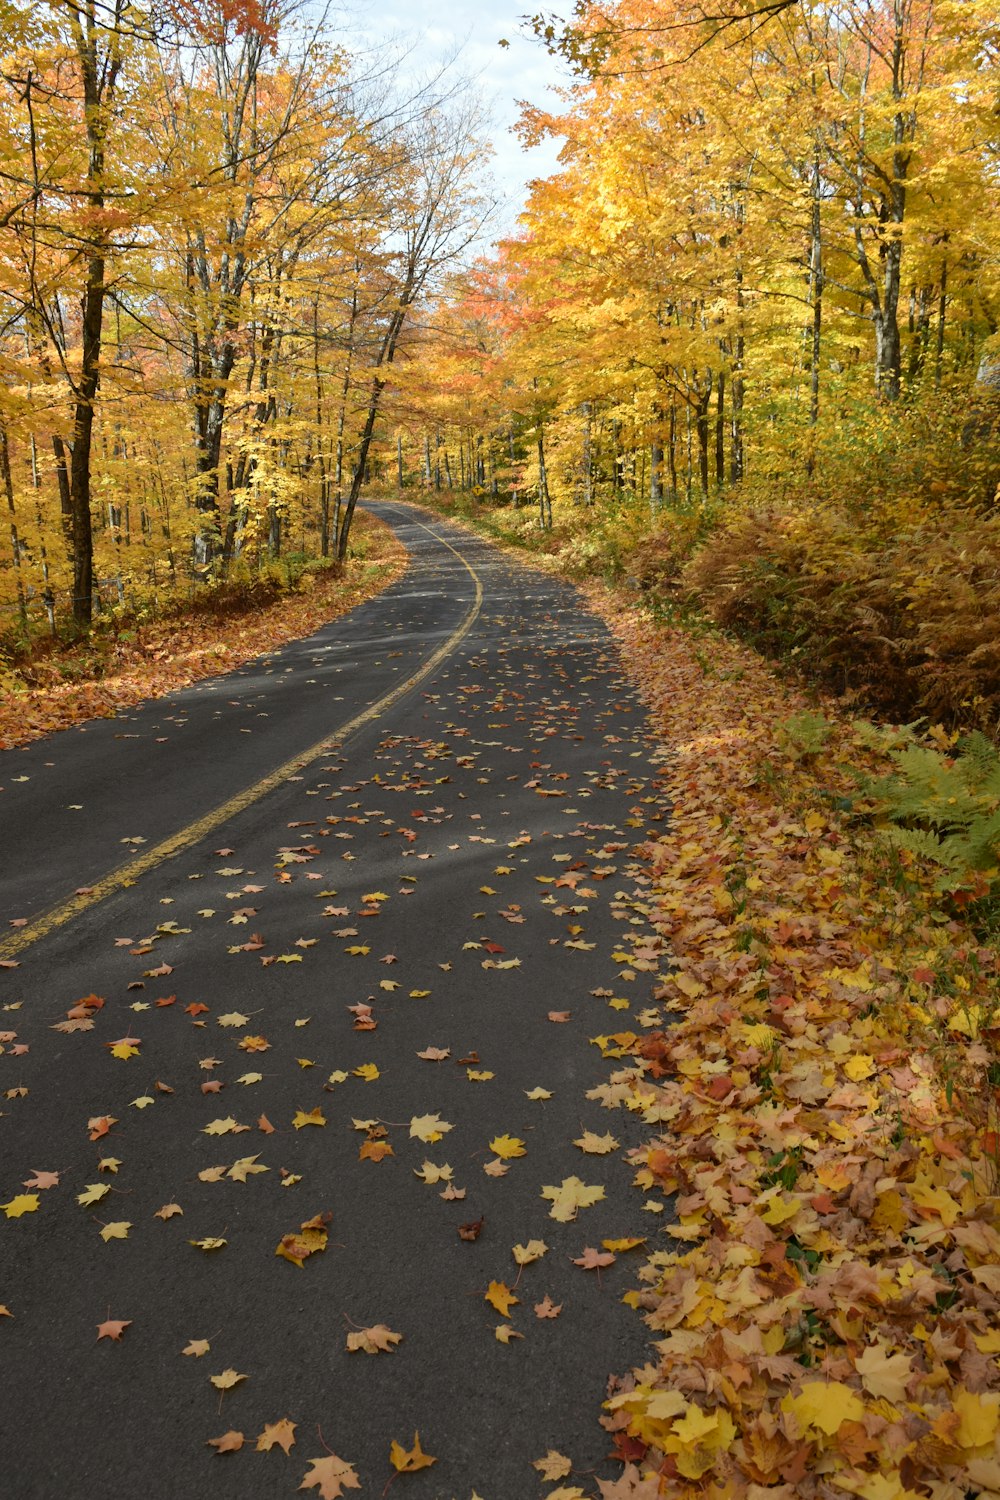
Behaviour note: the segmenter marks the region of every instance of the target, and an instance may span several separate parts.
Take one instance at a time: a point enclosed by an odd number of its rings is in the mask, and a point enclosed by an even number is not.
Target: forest
[[[0,563],[4,635],[89,628],[96,614],[137,610],[239,569],[254,572],[282,557],[342,556],[380,414],[383,388],[411,314],[478,233],[488,202],[468,171],[477,140],[475,111],[460,83],[440,77],[406,91],[392,67],[352,60],[325,24],[274,1],[144,8],[120,0],[0,6],[4,45],[0,74],[0,471],[6,515]]]
[[[346,554],[354,508],[366,483],[482,512],[508,537],[558,553],[571,569],[631,579],[672,615],[695,608],[884,712],[995,730],[1000,703],[1000,538],[994,507],[1000,471],[1000,152],[999,19],[989,0],[807,0],[578,4],[570,17],[535,16],[537,42],[562,60],[565,82],[554,108],[523,104],[521,137],[561,141],[560,170],[533,185],[516,234],[490,247],[487,127],[463,84],[446,75],[408,94],[399,76],[350,55],[326,26],[282,9],[282,0],[186,10],[65,2],[7,8],[0,85],[0,474],[8,523],[0,534],[0,632],[9,646],[195,592],[201,585]]]

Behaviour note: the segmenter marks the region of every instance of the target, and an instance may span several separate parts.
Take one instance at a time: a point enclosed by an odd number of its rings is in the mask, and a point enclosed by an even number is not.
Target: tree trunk
[[[23,630],[27,630],[28,620],[25,593],[23,582],[21,549],[16,520],[16,509],[10,460],[7,429],[4,425],[0,425],[0,476],[5,492],[10,519],[10,531],[13,565],[15,570],[16,590],[19,616]]]

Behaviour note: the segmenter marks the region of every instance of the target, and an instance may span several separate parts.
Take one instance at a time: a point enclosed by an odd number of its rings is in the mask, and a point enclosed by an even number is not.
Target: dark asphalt
[[[366,729],[192,848],[20,954],[20,968],[0,971],[0,1199],[11,1202],[37,1170],[61,1174],[25,1215],[0,1221],[0,1371],[1,1500],[233,1500],[294,1494],[313,1460],[332,1451],[355,1466],[364,1495],[383,1493],[393,1438],[410,1447],[416,1429],[435,1466],[396,1478],[390,1494],[424,1500],[526,1500],[549,1490],[530,1464],[552,1448],[569,1456],[584,1494],[621,1472],[598,1421],[608,1376],[650,1358],[649,1331],[621,1301],[642,1261],[634,1250],[600,1273],[571,1264],[585,1247],[628,1235],[672,1245],[624,1158],[645,1130],[635,1112],[586,1095],[628,1064],[604,1059],[591,1037],[655,1023],[656,954],[635,906],[635,847],[663,818],[640,707],[603,627],[568,586],[513,564],[487,544],[400,506],[372,506],[397,527],[414,560],[401,582],[308,640],[134,712],[0,755],[0,907],[4,922],[32,916],[142,848],[123,839],[160,840],[326,735],[415,670],[469,611],[474,581],[434,533],[455,544],[479,573],[486,598],[475,628],[436,673]],[[553,1221],[540,1189],[575,1176],[607,1193],[570,1224]],[[331,1213],[328,1247],[299,1268],[274,1254],[280,1239],[319,1213]],[[489,1282],[518,1278],[511,1246],[541,1238],[549,1252],[522,1270],[509,1321],[483,1301]],[[394,1353],[347,1353],[346,1333],[380,1323],[403,1335]],[[255,1452],[257,1434],[284,1416],[298,1424],[292,1452]],[[198,1172],[254,1155],[268,1171],[239,1180],[201,1181]],[[507,1134],[525,1143],[502,1177],[486,1173],[492,1137]],[[105,998],[90,1030],[52,1030],[88,994]],[[410,1118],[436,1113],[454,1127],[435,1143],[410,1138]],[[414,1175],[425,1161],[450,1168],[459,1201]],[[587,1155],[572,1143],[585,1130],[615,1136],[619,1151]],[[205,1443],[232,1428],[247,1434],[243,1451],[218,1457]],[[358,1159],[369,1131],[394,1149],[384,1161]],[[249,1377],[220,1398],[209,1377],[230,1368]],[[119,1344],[96,1338],[106,1318],[132,1320]],[[319,1108],[327,1124],[293,1129],[294,1114]],[[250,1129],[215,1136],[204,1127],[227,1117]],[[76,1197],[97,1182],[112,1190],[91,1208]],[[377,1030],[355,1030],[356,1006],[371,1006]],[[128,1222],[128,1239],[102,1241],[103,1224]],[[481,1237],[466,1243],[457,1228],[484,1215]],[[117,1122],[94,1143],[87,1123],[107,1115]],[[563,1312],[541,1320],[532,1309],[548,1294]],[[137,1055],[114,1057],[110,1043],[137,1038]],[[493,1332],[505,1320],[523,1337],[502,1345]],[[180,1353],[194,1339],[211,1342],[202,1358]],[[189,1244],[207,1236],[227,1241],[213,1252]],[[417,1057],[429,1046],[449,1051],[440,1062]],[[380,1075],[370,1083],[353,1071],[372,1062]]]

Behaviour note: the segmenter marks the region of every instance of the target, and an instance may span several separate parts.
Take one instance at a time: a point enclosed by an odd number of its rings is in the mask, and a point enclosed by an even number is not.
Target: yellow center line
[[[26,927],[0,941],[0,960],[7,960],[118,891],[134,885],[141,877],[195,844],[278,787],[285,780],[344,743],[346,739],[385,713],[415,686],[428,677],[468,634],[482,609],[483,589],[479,575],[459,550],[423,523],[413,522],[458,557],[476,585],[473,603],[459,626],[412,675],[366,709],[253,784],[139,856],[45,912]]]

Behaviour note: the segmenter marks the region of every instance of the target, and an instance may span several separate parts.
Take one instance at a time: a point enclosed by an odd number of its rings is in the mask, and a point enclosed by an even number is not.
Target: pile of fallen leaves
[[[364,533],[366,557],[349,559],[342,572],[318,573],[310,589],[221,620],[198,614],[183,615],[141,626],[130,639],[119,638],[108,661],[75,660],[81,648],[63,653],[74,680],[61,680],[57,670],[45,685],[21,684],[10,674],[6,680],[9,691],[0,691],[0,750],[12,748],[94,717],[112,717],[119,711],[184,687],[195,681],[229,671],[263,653],[310,634],[391,584],[406,569],[406,551],[390,529],[371,515],[359,512],[354,523],[358,535]]]
[[[646,1289],[628,1295],[655,1334],[654,1357],[620,1384],[605,1419],[629,1467],[608,1495],[648,1500],[661,1495],[753,1500],[859,1495],[867,1500],[959,1500],[1000,1496],[1000,1236],[995,1119],[997,954],[947,915],[918,870],[897,890],[871,832],[844,824],[837,810],[837,755],[853,748],[846,724],[819,757],[796,757],[780,727],[802,704],[751,651],[724,640],[665,629],[605,598],[603,608],[643,686],[654,723],[670,751],[665,781],[675,809],[669,833],[646,848],[652,875],[644,910],[670,953],[673,969],[655,993],[677,1020],[668,1030],[599,1038],[607,1055],[622,1060],[601,1096],[606,1104],[639,1113],[658,1133],[634,1154],[639,1186],[676,1196],[675,1248],[654,1253],[641,1274]]]

